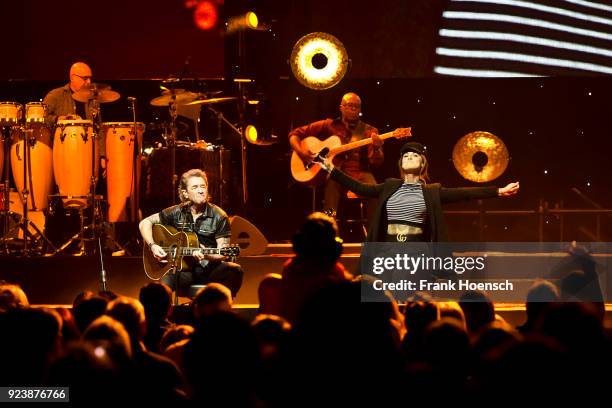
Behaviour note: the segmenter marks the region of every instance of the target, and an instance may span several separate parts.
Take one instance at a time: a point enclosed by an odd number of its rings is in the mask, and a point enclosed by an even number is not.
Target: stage
[[[0,257],[0,279],[21,285],[32,304],[71,305],[76,295],[85,290],[100,291],[100,259],[95,256],[11,257]],[[503,278],[513,283],[515,289],[510,295],[497,292],[489,294],[501,313],[512,315],[512,321],[521,321],[524,311],[524,301],[531,286],[537,278],[532,272],[535,267],[545,271],[552,259],[561,259],[568,255],[563,253],[506,253],[489,256],[490,268],[497,269],[503,264],[513,263],[513,272]],[[243,284],[234,302],[236,309],[245,311],[249,315],[253,315],[258,305],[257,287],[267,273],[281,273],[283,264],[293,256],[290,244],[269,244],[264,254],[255,256],[242,256],[237,259],[244,271]],[[118,294],[138,298],[139,289],[150,281],[143,271],[142,256],[125,256],[121,257],[103,257],[107,277],[108,289]],[[359,274],[361,244],[345,244],[341,261],[350,272]],[[598,277],[606,300],[610,299],[612,291],[612,278],[607,270]],[[599,263],[606,264],[612,256],[596,256]],[[493,280],[484,276],[475,276],[473,280],[484,282]],[[189,302],[187,298],[181,298],[181,302]]]

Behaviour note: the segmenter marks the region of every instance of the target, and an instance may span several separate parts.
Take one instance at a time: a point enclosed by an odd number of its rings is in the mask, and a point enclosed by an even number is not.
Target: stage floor
[[[100,287],[99,279],[100,261],[97,256],[84,256],[22,257],[0,257],[0,280],[17,283],[24,288],[32,304],[71,304],[77,294],[85,290],[99,291]],[[254,256],[241,256],[238,260],[244,271],[243,285],[235,300],[237,306],[251,307],[258,303],[257,288],[263,277],[269,273],[280,273],[285,262],[293,256],[290,244],[269,244],[265,254]],[[107,276],[108,288],[118,294],[137,297],[140,288],[149,281],[143,270],[141,256],[124,256],[122,257],[104,257],[104,263]],[[534,262],[534,254],[509,254],[497,256],[497,262],[512,262],[516,267],[512,275],[505,277],[514,283],[516,289],[511,298],[500,295],[491,296],[498,305],[513,305],[504,307],[520,307],[534,278],[522,271],[521,262]],[[341,260],[348,270],[354,273],[358,272],[359,266],[361,244],[345,244]],[[607,276],[601,276],[600,281],[607,299],[611,299],[609,284],[612,280]]]

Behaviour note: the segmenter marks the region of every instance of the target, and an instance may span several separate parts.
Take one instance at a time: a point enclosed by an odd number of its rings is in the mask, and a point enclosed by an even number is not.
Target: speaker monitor
[[[231,238],[231,244],[238,244],[241,250],[240,255],[243,256],[250,256],[263,254],[267,248],[268,242],[265,237],[257,227],[247,220],[239,216],[230,216],[230,224],[232,233]]]

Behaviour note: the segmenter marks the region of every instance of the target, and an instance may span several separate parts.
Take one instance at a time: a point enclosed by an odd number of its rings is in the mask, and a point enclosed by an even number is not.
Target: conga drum
[[[44,124],[47,114],[47,105],[42,102],[30,102],[25,104],[25,118],[26,124]]]
[[[29,190],[28,201],[28,208],[32,210],[39,210],[46,209],[48,204],[48,196],[52,191],[53,187],[52,144],[51,132],[45,124],[46,110],[46,105],[40,102],[26,103],[26,123],[25,130],[16,128],[12,131],[10,156],[12,172],[15,185],[23,203],[22,193],[25,186]],[[28,165],[24,176],[24,136],[28,141]]]
[[[12,135],[10,155],[12,172],[15,185],[23,202],[22,192],[26,186],[29,191],[28,200],[28,208],[32,210],[39,210],[46,209],[48,204],[48,196],[52,191],[54,182],[53,175],[53,154],[50,130],[45,125],[40,127],[21,129],[12,131]],[[24,145],[28,148],[28,159],[27,168],[24,169],[25,154]],[[24,138],[28,140],[28,143],[24,143]]]
[[[2,101],[4,102],[0,102],[0,127],[12,127],[18,125],[22,117],[22,105],[16,102]],[[8,136],[4,134],[4,128],[3,131],[0,135],[0,174],[2,174],[4,170],[4,143],[8,141],[4,138]]]
[[[89,193],[92,174],[92,158],[94,165],[94,174],[97,178],[99,155],[99,149],[96,142],[92,153],[93,135],[93,124],[91,120],[58,120],[55,131],[53,147],[53,172],[61,196],[69,196],[64,202],[65,206],[83,207],[87,205],[86,200],[82,198]],[[80,197],[80,199],[70,197]]]
[[[0,183],[4,181],[4,147],[5,141],[4,132],[0,132]],[[4,207],[0,207],[0,209],[2,208]]]
[[[0,102],[0,126],[13,126],[18,125],[22,118],[22,104],[15,102],[8,102]]]
[[[101,127],[101,133],[105,134],[106,142],[107,168],[108,214],[108,222],[128,221],[130,218],[128,211],[128,201],[139,184],[140,176],[140,166],[137,165],[137,180],[133,180],[135,138],[134,137],[134,122],[104,122]],[[138,146],[141,146],[143,133],[145,129],[144,123],[137,122],[137,127]],[[140,162],[138,157],[137,163]]]

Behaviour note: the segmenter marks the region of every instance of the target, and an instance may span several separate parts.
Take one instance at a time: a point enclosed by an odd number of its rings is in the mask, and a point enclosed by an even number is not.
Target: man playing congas
[[[92,84],[92,70],[85,62],[76,62],[70,67],[69,76],[69,83],[61,87],[52,90],[42,99],[48,108],[46,122],[51,127],[57,126],[54,139],[64,140],[66,134],[75,133],[91,136],[94,118],[91,101],[87,103],[77,101],[73,98],[74,94],[84,89]],[[91,168],[87,164],[91,159],[91,148],[86,146],[88,138],[84,137],[83,143],[73,140],[64,146],[56,146],[54,141],[53,163],[55,178],[61,195],[81,195],[89,190],[89,179],[91,175]],[[106,144],[104,132],[99,132],[97,139],[96,154],[96,164],[95,174],[99,175],[96,191],[101,194],[105,194],[106,186]],[[100,114],[97,118],[101,121]]]
[[[79,102],[73,99],[72,95],[86,85],[90,85],[92,81],[92,70],[85,62],[76,62],[70,67],[69,76],[69,83],[61,87],[53,89],[44,97],[43,102],[48,106],[47,122],[50,126],[54,126],[58,120],[74,120],[85,119],[92,120],[92,114],[91,107],[88,103]],[[104,135],[100,134],[98,138],[98,143],[102,168],[105,168],[105,146]]]

